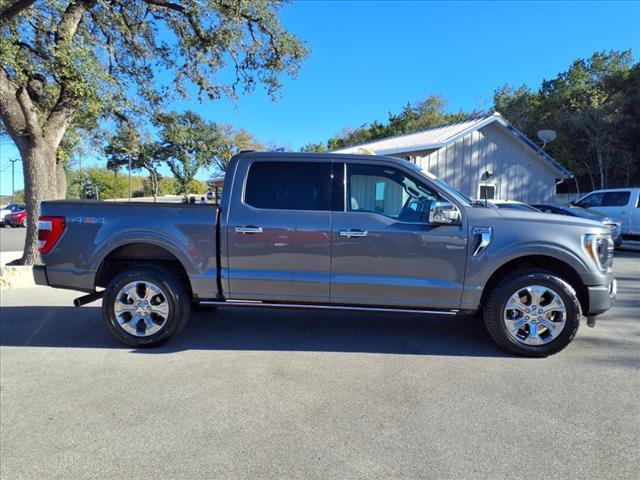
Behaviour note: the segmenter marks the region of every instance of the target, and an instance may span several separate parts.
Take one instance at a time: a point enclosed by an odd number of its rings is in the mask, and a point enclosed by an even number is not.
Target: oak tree
[[[294,35],[285,30],[279,18],[282,2],[262,0],[0,0],[0,116],[4,128],[19,149],[24,168],[25,196],[28,212],[28,227],[23,262],[29,265],[37,261],[36,235],[40,201],[64,196],[64,177],[58,151],[65,135],[79,121],[145,117],[157,111],[160,106],[177,95],[186,96],[194,90],[199,99],[217,99],[223,96],[233,97],[263,84],[271,95],[276,95],[281,86],[281,74],[295,74],[307,52],[303,43]]]

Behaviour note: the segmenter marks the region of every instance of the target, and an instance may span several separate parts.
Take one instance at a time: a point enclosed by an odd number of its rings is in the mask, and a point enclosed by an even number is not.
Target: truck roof
[[[243,158],[247,157],[254,158],[266,158],[282,160],[298,160],[302,158],[306,158],[310,159],[315,158],[322,158],[343,159],[345,160],[354,159],[376,161],[393,161],[401,164],[410,163],[403,159],[397,157],[363,154],[346,154],[329,152],[286,152],[264,151],[246,152],[237,154],[232,158]]]

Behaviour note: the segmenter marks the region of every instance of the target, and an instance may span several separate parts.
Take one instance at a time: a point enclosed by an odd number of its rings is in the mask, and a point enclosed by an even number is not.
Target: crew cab
[[[407,311],[449,316],[479,311],[492,338],[504,351],[531,356],[545,356],[560,351],[572,340],[584,315],[592,325],[596,315],[609,310],[616,296],[616,282],[612,274],[613,246],[610,231],[597,221],[488,207],[473,202],[440,180],[405,160],[383,156],[262,152],[238,154],[230,161],[219,205],[171,205],[82,201],[43,201],[39,226],[39,243],[43,264],[34,268],[35,283],[87,292],[75,301],[76,306],[102,298],[103,318],[114,337],[130,346],[143,347],[161,344],[179,332],[188,320],[191,308],[244,307],[379,311],[391,315]]]

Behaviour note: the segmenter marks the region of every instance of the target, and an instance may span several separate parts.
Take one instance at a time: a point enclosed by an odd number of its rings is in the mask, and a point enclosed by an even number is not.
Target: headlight
[[[593,260],[601,272],[605,272],[612,268],[614,245],[610,234],[588,234],[583,236],[583,247],[585,251]]]

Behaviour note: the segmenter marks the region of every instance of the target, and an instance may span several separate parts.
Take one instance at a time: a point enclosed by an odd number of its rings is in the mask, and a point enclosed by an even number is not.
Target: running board
[[[327,310],[356,311],[366,311],[396,313],[415,313],[426,314],[449,315],[457,315],[459,310],[432,310],[383,307],[352,306],[338,305],[306,304],[280,303],[272,303],[250,300],[229,300],[225,301],[209,300],[203,300],[198,302],[201,305],[214,305],[239,307],[237,306],[252,307],[275,308],[310,309]]]

